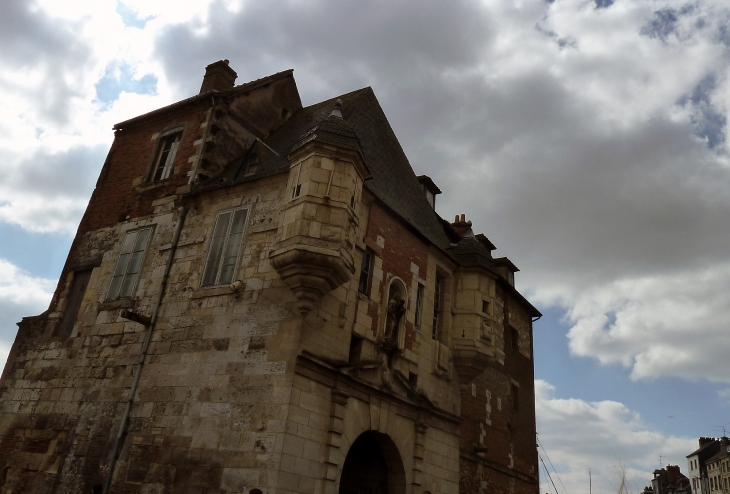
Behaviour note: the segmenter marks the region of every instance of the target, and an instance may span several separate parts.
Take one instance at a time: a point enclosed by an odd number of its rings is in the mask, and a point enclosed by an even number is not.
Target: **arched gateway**
[[[402,460],[396,446],[388,435],[373,431],[366,431],[353,442],[345,460],[340,482],[339,494],[405,494],[405,473]]]

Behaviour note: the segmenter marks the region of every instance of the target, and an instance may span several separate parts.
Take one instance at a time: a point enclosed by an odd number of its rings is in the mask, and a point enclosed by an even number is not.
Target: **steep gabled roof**
[[[425,194],[372,90],[368,87],[303,108],[294,114],[287,122],[263,139],[264,143],[279,155],[275,158],[261,164],[259,171],[253,174],[240,171],[251,164],[243,157],[232,164],[221,176],[227,186],[245,180],[251,180],[288,170],[290,165],[286,158],[295,148],[300,140],[320,125],[331,126],[332,122],[325,122],[334,108],[337,98],[342,100],[341,112],[348,131],[356,134],[365,163],[370,171],[370,178],[364,185],[389,208],[435,245],[444,250],[451,244],[442,228],[440,219],[427,200]]]

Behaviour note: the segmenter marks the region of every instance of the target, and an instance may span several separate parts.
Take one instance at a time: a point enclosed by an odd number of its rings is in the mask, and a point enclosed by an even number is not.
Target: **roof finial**
[[[335,103],[335,107],[332,111],[330,115],[341,119],[343,118],[341,111],[342,105],[342,99],[338,98]]]

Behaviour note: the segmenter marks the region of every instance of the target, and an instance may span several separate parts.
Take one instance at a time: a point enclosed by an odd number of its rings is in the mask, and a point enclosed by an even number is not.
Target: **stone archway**
[[[344,463],[340,483],[339,494],[405,494],[406,485],[405,472],[402,460],[396,446],[388,435],[374,431],[366,431],[355,440],[350,448]]]

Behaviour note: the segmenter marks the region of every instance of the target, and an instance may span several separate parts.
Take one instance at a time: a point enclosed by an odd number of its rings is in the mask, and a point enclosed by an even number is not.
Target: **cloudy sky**
[[[535,325],[538,429],[544,463],[556,467],[561,494],[586,491],[590,467],[594,492],[609,494],[617,489],[623,469],[632,492],[640,491],[660,463],[679,463],[686,472],[686,459],[700,435],[717,435],[720,427],[730,428],[730,240],[730,163],[726,124],[730,106],[730,2],[726,0],[486,0],[480,1],[245,0],[97,0],[93,2],[5,0],[0,4],[0,172],[0,360],[4,361],[20,318],[46,309],[75,231],[113,136],[112,124],[198,93],[205,65],[227,57],[242,83],[292,67],[305,105],[365,86],[372,86],[417,173],[430,175],[443,191],[436,208],[445,219],[462,212],[520,268],[516,284],[546,315]]]

